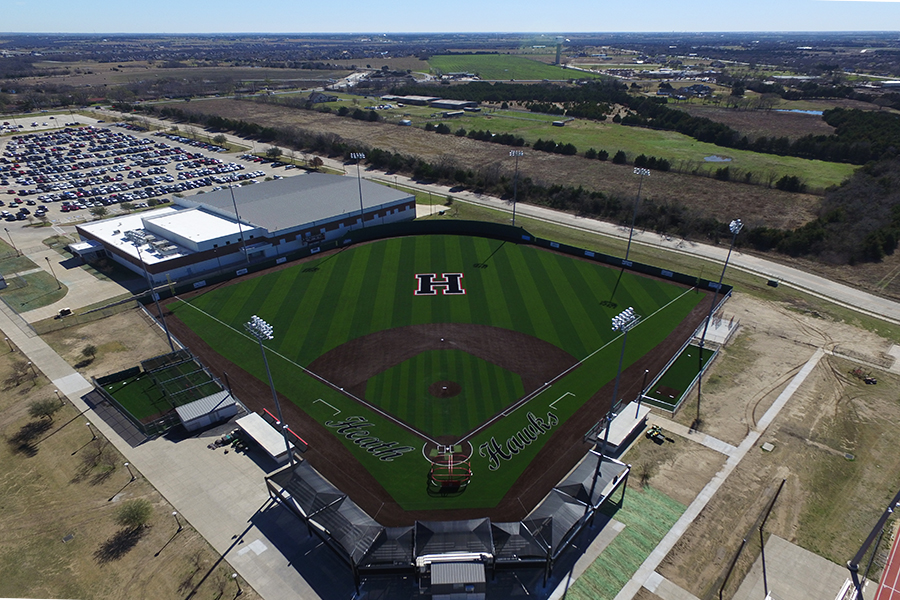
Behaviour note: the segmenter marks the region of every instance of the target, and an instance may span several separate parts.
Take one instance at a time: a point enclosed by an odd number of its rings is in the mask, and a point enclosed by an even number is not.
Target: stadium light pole
[[[245,325],[246,331],[252,336],[257,339],[264,362],[271,390],[287,451],[292,469],[294,466],[294,458],[290,446],[280,404],[270,371],[263,343],[263,340],[269,340],[273,339],[273,327],[260,317],[253,315],[250,320]]]
[[[520,157],[524,156],[524,152],[520,150],[513,150],[509,151],[509,157],[515,157],[514,191],[513,208],[512,221],[512,225],[515,226],[516,209],[517,199],[518,166],[519,158]]]
[[[174,344],[159,303],[158,299],[159,297],[155,290],[150,278],[146,265],[143,261],[139,243],[136,239],[133,243],[137,251],[138,257],[145,275],[149,290],[156,306],[158,318],[159,318],[163,326],[171,351],[175,352]]]
[[[589,506],[593,507],[593,496],[607,448],[610,426],[615,415],[614,411],[618,404],[618,393],[628,332],[637,325],[641,317],[635,313],[632,306],[611,319],[612,330],[623,332],[622,344],[612,400],[610,408],[604,418],[605,424],[603,443],[598,458],[597,465],[588,499]],[[593,519],[593,512],[591,518]]]
[[[241,221],[237,209],[235,196],[233,190],[233,184],[229,184],[229,188],[239,232],[239,239],[240,237],[243,252],[245,255],[245,260],[248,266],[250,263],[249,258],[249,254],[246,247],[246,242],[243,234]]]
[[[643,178],[651,176],[649,169],[635,167],[633,173],[640,176],[639,187],[633,209],[633,214],[627,248],[626,249],[625,260],[628,260],[636,220],[636,216],[638,208],[642,186]]]
[[[366,158],[365,153],[359,152],[354,152],[350,154],[351,158],[357,161],[357,167],[358,185],[360,204],[360,214],[361,228],[364,227],[364,215],[363,198],[361,184],[360,161]]]
[[[242,595],[243,591],[241,587],[239,582],[237,573],[233,573],[232,576],[233,581],[235,581],[237,586],[237,590],[236,597]]]
[[[701,405],[702,379],[703,360],[702,359],[705,339],[711,318],[716,305],[717,296],[722,284],[727,267],[735,242],[737,236],[743,226],[741,219],[734,219],[729,225],[729,229],[732,234],[732,238],[728,253],[725,260],[718,284],[715,288],[708,315],[705,321],[703,330],[699,344],[698,371],[697,385],[698,389],[697,412],[695,421],[693,425],[693,429],[698,430],[701,421],[700,414]]]

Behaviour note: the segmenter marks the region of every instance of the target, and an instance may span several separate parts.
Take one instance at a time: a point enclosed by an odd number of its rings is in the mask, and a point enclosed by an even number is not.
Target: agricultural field
[[[34,84],[44,81],[51,81],[56,84],[65,85],[117,86],[139,81],[172,79],[181,80],[206,80],[220,82],[249,83],[254,81],[260,89],[267,86],[278,87],[284,86],[297,87],[347,76],[349,70],[317,70],[213,66],[201,62],[194,65],[186,64],[181,67],[163,67],[160,62],[136,61],[120,64],[85,61],[80,63],[66,63],[64,68],[57,62],[35,63],[36,68],[47,70],[47,76],[21,78],[22,84]]]
[[[839,184],[851,175],[856,167],[846,163],[836,163],[723,148],[714,144],[702,142],[676,132],[624,126],[616,123],[581,120],[569,121],[563,128],[551,125],[563,117],[517,110],[488,109],[480,113],[469,113],[450,119],[441,118],[442,112],[429,107],[404,106],[378,111],[382,119],[393,122],[409,118],[416,127],[424,127],[426,123],[448,125],[454,132],[460,128],[470,131],[475,130],[489,130],[496,134],[508,133],[524,138],[529,145],[540,139],[551,139],[560,144],[573,143],[581,154],[591,148],[608,151],[610,157],[620,150],[625,152],[629,161],[642,154],[667,159],[675,170],[686,173],[711,174],[722,167],[729,167],[735,180],[750,173],[757,182],[775,181],[785,175],[796,175],[813,191],[820,191],[830,186]],[[817,119],[826,129],[831,129],[819,118],[808,115],[790,115],[775,113],[768,120],[786,123],[804,117],[810,121]],[[348,104],[344,99],[329,104],[335,110]],[[362,101],[363,106],[378,102],[372,99]],[[713,162],[704,160],[711,156],[720,158]]]
[[[422,485],[428,467],[420,455],[427,444],[469,444],[475,483],[458,497],[442,499],[441,508],[486,509],[496,506],[558,428],[560,432],[575,414],[581,415],[573,424],[579,444],[588,420],[605,409],[619,358],[621,335],[610,330],[609,319],[629,305],[644,317],[628,338],[624,368],[649,360],[659,369],[691,330],[703,311],[697,307],[705,296],[687,288],[533,248],[482,238],[443,236],[422,236],[378,241],[171,303],[169,310],[209,348],[264,382],[266,373],[254,341],[243,334],[243,323],[256,313],[273,325],[276,338],[267,344],[270,365],[277,390],[321,428],[330,430],[405,511],[436,508]],[[417,294],[417,274],[460,274],[461,294]],[[389,461],[375,455],[349,433],[364,426],[365,435],[396,443]],[[489,450],[513,437],[531,422],[542,433],[509,455]],[[628,374],[621,388],[622,398],[633,394],[639,383]]]
[[[547,64],[521,56],[499,54],[477,55],[457,54],[459,55],[439,55],[430,57],[428,62],[433,72],[450,73],[473,73],[483,80],[517,80],[538,81],[546,79],[552,81],[596,77],[600,75],[568,70],[562,67]]]

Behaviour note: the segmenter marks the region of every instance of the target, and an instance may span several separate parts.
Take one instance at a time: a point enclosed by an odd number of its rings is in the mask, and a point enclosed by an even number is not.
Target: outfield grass
[[[403,420],[420,431],[434,437],[449,435],[460,437],[524,395],[524,390],[520,376],[460,350],[435,350],[424,352],[385,371],[370,379],[366,391],[366,399],[394,415],[404,415]],[[448,398],[439,398],[429,393],[429,386],[438,381],[457,382],[462,388],[459,394]]]
[[[477,74],[481,79],[492,80],[544,80],[562,80],[600,77],[598,75],[575,70],[571,70],[537,61],[521,56],[498,54],[460,54],[430,56],[428,63],[432,70],[447,73],[465,72]]]
[[[372,425],[365,428],[383,441],[396,441],[412,448],[408,454],[390,463],[375,459],[350,440],[340,438],[406,510],[434,508],[435,500],[427,496],[424,484],[428,467],[420,453],[423,439],[302,372],[301,368],[333,348],[358,337],[401,326],[432,323],[471,323],[508,329],[539,338],[585,362],[506,417],[478,432],[470,440],[476,448],[493,440],[503,444],[529,423],[529,413],[546,421],[566,422],[594,393],[615,377],[621,345],[619,334],[610,330],[610,318],[630,305],[645,319],[628,335],[625,368],[654,348],[689,314],[703,296],[670,283],[625,273],[611,268],[530,247],[481,238],[449,236],[418,236],[373,242],[237,284],[208,291],[186,303],[170,304],[173,313],[224,356],[265,382],[265,370],[255,342],[243,334],[243,324],[255,313],[273,325],[275,338],[266,344],[276,388],[322,424],[359,415]],[[448,508],[493,507],[550,437],[543,435],[492,471],[487,456],[475,455],[472,465],[477,484],[458,497],[440,500]],[[417,297],[415,273],[462,272],[466,295]],[[484,398],[493,392],[483,387],[491,378],[485,375],[466,380],[467,389]],[[410,402],[399,419],[409,422],[415,419]],[[488,268],[476,269],[472,265],[485,262]]]

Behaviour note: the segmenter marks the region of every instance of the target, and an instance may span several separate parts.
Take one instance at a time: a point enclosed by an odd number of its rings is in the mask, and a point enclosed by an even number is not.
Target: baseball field
[[[479,237],[425,235],[381,240],[353,246],[294,265],[196,292],[168,304],[177,333],[211,368],[228,371],[238,396],[247,403],[251,378],[261,407],[271,402],[260,386],[267,379],[257,340],[245,333],[244,324],[255,314],[274,326],[274,339],[264,342],[273,378],[291,427],[312,442],[306,457],[335,483],[357,486],[354,501],[378,508],[369,495],[407,511],[489,510],[505,499],[531,491],[535,480],[572,466],[560,457],[587,451],[579,437],[608,410],[622,346],[622,334],[611,330],[610,319],[630,306],[642,318],[627,336],[623,369],[665,364],[702,318],[701,300],[708,297],[692,288],[528,246]],[[434,497],[428,489],[429,456],[438,445],[454,445],[471,456],[472,481],[463,493]],[[623,376],[619,397],[631,401],[639,390],[634,377]]]

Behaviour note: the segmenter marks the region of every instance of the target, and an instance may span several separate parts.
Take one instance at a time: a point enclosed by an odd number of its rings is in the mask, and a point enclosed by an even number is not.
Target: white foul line
[[[562,399],[569,395],[574,396],[575,396],[574,393],[570,392],[566,392],[561,396],[551,403],[550,402],[549,408],[555,408],[555,404]]]
[[[335,412],[334,414],[335,416],[341,412],[341,411],[329,403],[320,398],[316,400],[312,403],[314,404],[318,402],[325,404],[334,410]]]

